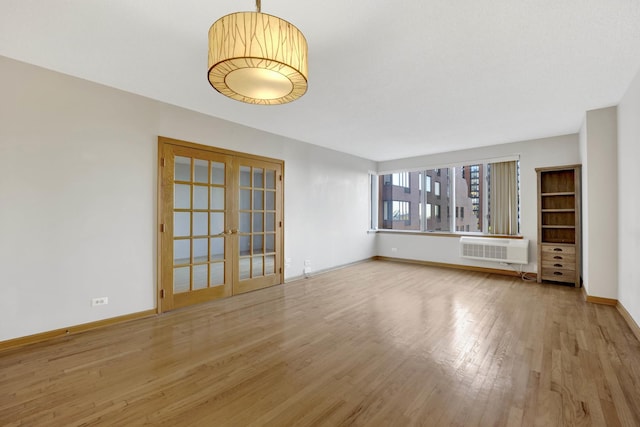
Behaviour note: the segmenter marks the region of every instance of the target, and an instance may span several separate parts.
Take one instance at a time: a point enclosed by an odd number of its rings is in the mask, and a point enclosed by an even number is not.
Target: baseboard
[[[290,277],[285,280],[284,283],[289,283],[308,278],[312,277],[316,275],[344,268],[362,263],[372,261],[376,259],[376,256],[370,258],[366,258],[361,260],[325,269],[314,271],[307,275],[302,275]]]
[[[489,268],[457,264],[443,263],[419,260],[380,256],[376,256],[372,258],[376,260],[407,263],[434,267],[449,268],[469,271],[496,274],[509,276],[520,277],[519,273],[515,271]],[[526,272],[527,276],[535,280],[537,276],[537,273]]]
[[[588,296],[585,298],[586,302],[604,305],[615,306],[618,304],[618,301],[615,299],[606,298],[590,296],[586,295]]]
[[[618,304],[618,300],[616,299],[592,296],[588,295],[586,290],[584,286],[583,285],[582,290],[583,296],[586,302],[597,304],[613,306],[615,306]]]
[[[623,305],[619,301],[616,306],[617,310],[623,317],[630,328],[635,337],[640,341],[640,327]]]
[[[60,337],[83,332],[90,330],[143,318],[155,316],[157,313],[156,309],[120,316],[73,326],[35,334],[3,341],[0,341],[0,351],[28,345]]]
[[[628,325],[635,337],[640,341],[640,327],[623,305],[616,299],[605,298],[599,297],[589,296],[583,286],[582,290],[585,301],[590,303],[606,305],[615,307]]]

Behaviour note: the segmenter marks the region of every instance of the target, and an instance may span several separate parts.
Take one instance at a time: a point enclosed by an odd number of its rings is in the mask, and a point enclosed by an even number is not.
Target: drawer
[[[542,252],[542,259],[543,265],[545,262],[550,263],[562,263],[567,264],[571,263],[575,264],[576,258],[575,254],[569,254],[561,252]]]
[[[576,276],[575,271],[558,269],[546,268],[543,267],[542,272],[542,280],[547,280],[564,282],[568,282],[572,283],[575,282]]]
[[[575,271],[576,267],[575,262],[570,262],[554,260],[548,261],[543,258],[542,265],[543,269],[558,270],[571,271]]]
[[[560,254],[571,254],[575,256],[576,251],[575,250],[575,246],[550,245],[543,245],[545,244],[541,245],[541,249],[543,254],[547,253]]]

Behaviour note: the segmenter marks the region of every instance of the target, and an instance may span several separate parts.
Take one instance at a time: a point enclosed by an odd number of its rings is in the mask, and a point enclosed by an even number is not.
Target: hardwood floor
[[[584,303],[579,289],[554,285],[543,285],[503,276],[380,261],[363,263],[295,282],[123,324],[0,353],[0,425],[71,426],[77,425],[266,426],[310,425],[424,426],[640,426],[640,344],[614,307]]]

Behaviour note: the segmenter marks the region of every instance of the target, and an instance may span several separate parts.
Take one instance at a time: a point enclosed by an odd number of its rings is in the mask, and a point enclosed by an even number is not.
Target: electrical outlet
[[[399,250],[397,248],[391,248],[391,252],[395,253]]]
[[[93,307],[103,305],[107,305],[108,303],[108,297],[100,297],[98,298],[93,298],[91,302],[91,304]]]

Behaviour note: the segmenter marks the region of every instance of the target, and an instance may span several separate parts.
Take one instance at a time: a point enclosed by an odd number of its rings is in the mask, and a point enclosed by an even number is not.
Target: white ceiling
[[[640,66],[640,0],[325,0],[321,1],[263,0],[262,11],[290,21],[304,33],[309,45],[309,90],[303,98],[283,106],[255,106],[227,99],[211,88],[207,80],[207,30],[216,19],[228,13],[256,8],[253,0],[0,0],[0,55],[13,58],[277,134],[374,160],[386,160],[577,132],[587,110],[617,105]]]

